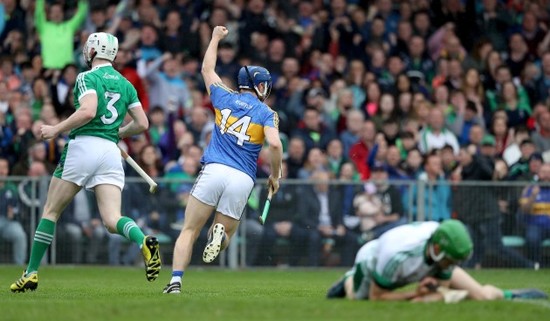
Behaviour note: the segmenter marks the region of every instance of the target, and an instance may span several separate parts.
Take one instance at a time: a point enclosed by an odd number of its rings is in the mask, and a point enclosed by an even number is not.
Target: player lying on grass
[[[368,242],[357,253],[354,267],[345,274],[343,278],[333,285],[326,294],[328,298],[364,299],[375,300],[405,300],[426,302],[434,301],[457,302],[467,298],[472,300],[523,299],[546,299],[548,295],[537,289],[503,290],[491,285],[481,285],[457,265],[469,258],[472,253],[473,243],[465,226],[458,220],[447,220],[441,223],[433,222],[413,223],[397,227],[383,234],[379,239]],[[397,289],[418,282],[417,289],[410,291],[394,291]]]

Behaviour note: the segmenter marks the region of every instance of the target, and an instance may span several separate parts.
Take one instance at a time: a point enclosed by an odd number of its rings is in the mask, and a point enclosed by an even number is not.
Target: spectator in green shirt
[[[77,11],[72,18],[66,21],[64,19],[64,14],[62,5],[57,3],[50,6],[49,11],[49,21],[46,15],[45,4],[45,0],[36,0],[35,21],[36,27],[41,43],[41,51],[43,62],[43,66],[48,69],[61,69],[66,65],[73,62],[73,53],[74,49],[73,38],[75,33],[78,29],[85,19],[88,11],[88,3],[84,0],[79,0]]]

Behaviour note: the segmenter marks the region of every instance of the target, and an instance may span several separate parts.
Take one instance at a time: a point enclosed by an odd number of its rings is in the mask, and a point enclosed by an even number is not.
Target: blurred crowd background
[[[104,31],[117,35],[120,47],[114,66],[135,86],[151,122],[148,132],[120,143],[152,177],[162,182],[159,194],[148,197],[146,185],[129,182],[125,189],[125,213],[153,232],[165,235],[168,250],[179,229],[192,183],[200,168],[200,158],[214,127],[213,109],[200,75],[201,62],[215,25],[225,25],[230,35],[220,45],[216,70],[229,87],[234,88],[239,67],[252,64],[266,67],[273,76],[273,91],[266,103],[279,114],[284,151],[285,182],[274,199],[266,227],[247,219],[242,237],[247,241],[247,264],[350,265],[358,247],[388,229],[411,220],[459,218],[469,226],[477,248],[469,266],[480,267],[491,251],[503,266],[538,267],[544,262],[544,248],[550,245],[550,207],[550,139],[550,3],[546,0],[313,0],[309,1],[227,0],[195,1],[191,0],[91,1],[0,0],[0,227],[4,256],[18,264],[25,262],[29,231],[27,208],[41,205],[28,178],[51,175],[58,161],[68,134],[46,143],[39,138],[40,124],[56,124],[74,112],[73,88],[77,74],[87,69],[81,54],[84,41],[91,32]],[[69,261],[95,263],[100,261],[103,244],[109,243],[109,264],[131,264],[140,252],[124,248],[123,240],[110,236],[108,243],[91,195],[83,191],[61,219],[57,232],[69,240]],[[265,188],[258,185],[245,216],[255,218],[266,196]],[[269,175],[267,149],[260,154],[257,177],[261,179]],[[9,181],[10,176],[27,177],[23,180]],[[288,260],[275,259],[282,251]],[[506,239],[503,235],[516,235],[519,239]],[[514,251],[511,245],[523,246],[521,251]],[[127,176],[138,176],[128,167]],[[89,244],[84,252],[81,243]]]

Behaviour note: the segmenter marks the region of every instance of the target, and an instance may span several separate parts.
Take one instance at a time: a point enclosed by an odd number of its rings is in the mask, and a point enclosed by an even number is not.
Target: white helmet
[[[105,59],[112,62],[115,60],[118,50],[118,39],[111,34],[103,32],[99,32],[95,33],[91,33],[89,37],[83,48],[83,55],[86,62],[90,67],[94,58],[98,58]]]

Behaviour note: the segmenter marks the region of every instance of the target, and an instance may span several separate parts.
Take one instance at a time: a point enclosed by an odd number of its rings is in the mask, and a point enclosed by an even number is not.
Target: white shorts
[[[92,189],[96,186],[102,184],[108,184],[117,186],[122,190],[124,186],[125,178],[121,155],[120,151],[115,143],[106,139],[92,136],[78,136],[67,142],[59,163],[55,171],[54,176],[61,179],[72,182],[87,189]]]
[[[216,210],[224,215],[240,220],[251,192],[254,186],[254,182],[250,176],[241,171],[223,164],[212,163],[204,166],[199,175],[190,194],[205,204],[216,207]]]

